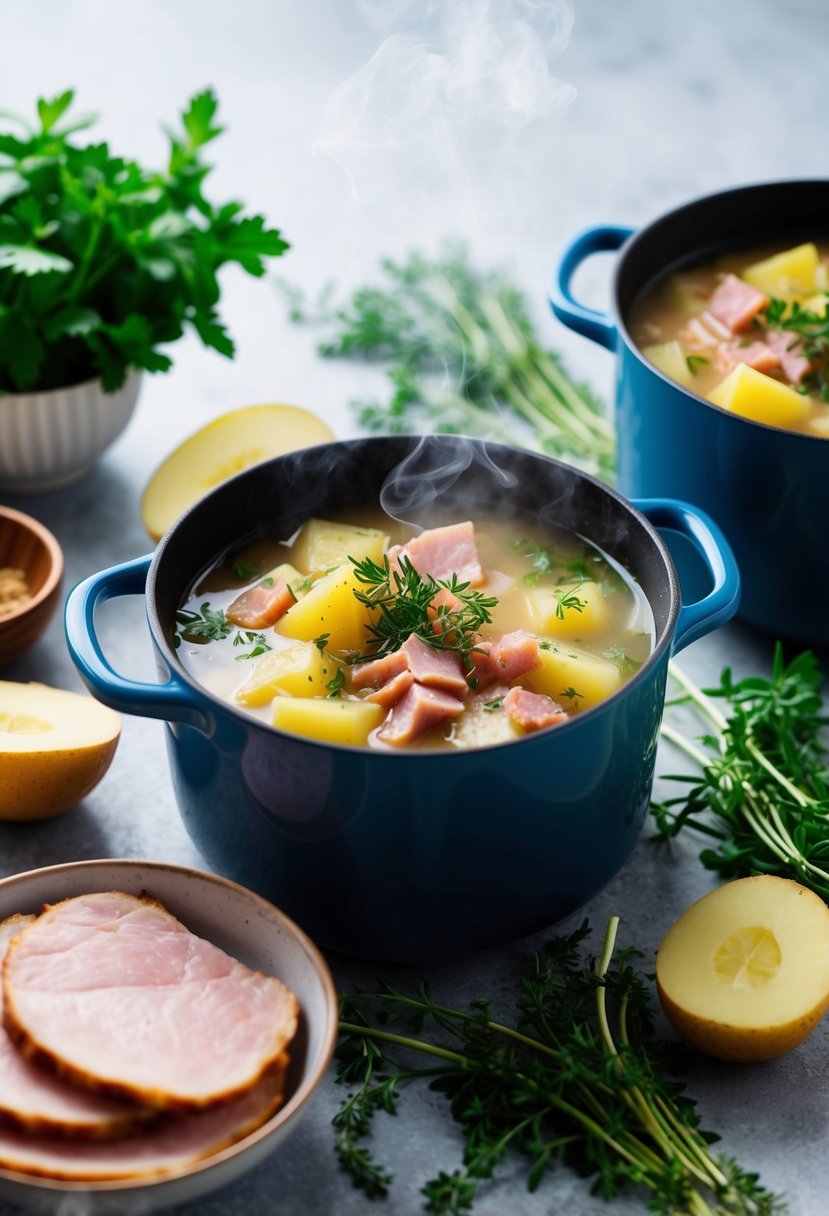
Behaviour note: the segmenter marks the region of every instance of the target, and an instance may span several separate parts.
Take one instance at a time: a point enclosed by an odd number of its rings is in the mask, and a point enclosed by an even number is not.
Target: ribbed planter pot
[[[37,393],[0,395],[0,489],[17,493],[47,491],[70,485],[90,471],[102,453],[125,428],[135,408],[141,384],[141,372],[130,371],[122,388],[113,393],[105,393],[98,378],[67,388]]]

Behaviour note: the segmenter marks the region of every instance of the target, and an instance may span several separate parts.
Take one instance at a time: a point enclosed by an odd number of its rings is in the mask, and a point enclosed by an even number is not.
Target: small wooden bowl
[[[34,518],[11,508],[0,506],[0,571],[8,568],[22,571],[30,593],[29,597],[17,607],[5,612],[0,602],[0,667],[7,665],[33,645],[45,630],[58,607],[63,571],[63,556],[61,547],[52,533]]]

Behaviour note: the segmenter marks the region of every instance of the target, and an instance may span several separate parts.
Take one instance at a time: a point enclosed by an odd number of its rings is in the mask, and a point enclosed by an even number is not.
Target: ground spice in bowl
[[[0,617],[4,616],[21,608],[33,597],[24,573],[21,569],[10,567],[0,567]]]

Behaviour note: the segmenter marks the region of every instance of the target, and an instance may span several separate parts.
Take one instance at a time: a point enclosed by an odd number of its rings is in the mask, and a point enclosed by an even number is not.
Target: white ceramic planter
[[[125,428],[135,408],[141,384],[141,372],[130,371],[123,387],[114,393],[104,393],[98,379],[66,388],[37,393],[0,395],[0,489],[18,493],[52,490],[71,484],[89,472],[103,452]]]

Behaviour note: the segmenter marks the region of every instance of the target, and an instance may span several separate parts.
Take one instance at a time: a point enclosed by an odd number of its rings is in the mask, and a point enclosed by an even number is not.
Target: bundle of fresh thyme
[[[786,1206],[733,1161],[710,1151],[714,1135],[701,1131],[694,1106],[676,1081],[668,1079],[670,1048],[654,1039],[646,981],[634,965],[635,950],[614,951],[619,918],[609,920],[599,960],[584,957],[579,948],[590,930],[586,922],[568,937],[551,941],[520,980],[515,1027],[494,1021],[489,1000],[472,1000],[464,1011],[435,1003],[425,983],[414,996],[385,983],[375,992],[341,996],[342,1038],[337,1051],[339,1080],[351,1088],[334,1119],[339,1164],[369,1197],[386,1196],[393,1181],[388,1171],[375,1161],[364,1144],[377,1112],[397,1114],[407,1085],[421,1080],[448,1097],[451,1115],[462,1128],[466,1140],[462,1166],[451,1173],[441,1172],[423,1185],[424,1211],[433,1216],[459,1216],[472,1210],[480,1181],[490,1178],[511,1149],[529,1160],[528,1189],[534,1192],[557,1159],[593,1178],[592,1192],[608,1200],[626,1188],[645,1190],[648,1210],[668,1216],[773,1216]]]
[[[779,643],[775,649],[771,678],[751,677],[735,682],[728,667],[723,671],[719,688],[702,691],[673,663],[670,670],[681,692],[672,702],[690,706],[703,721],[705,730],[699,746],[665,721],[661,734],[697,764],[699,773],[669,778],[687,784],[687,793],[651,806],[662,839],[670,839],[687,827],[706,836],[715,843],[700,854],[703,863],[726,879],[765,872],[795,879],[829,901],[829,778],[821,732],[827,721],[820,694],[822,676],[815,654],[805,650],[787,663]],[[729,713],[721,713],[713,698],[724,700]]]
[[[402,264],[386,258],[381,264],[383,284],[359,288],[347,305],[332,307],[329,288],[313,307],[296,288],[281,283],[295,321],[320,321],[334,332],[318,349],[326,356],[359,358],[385,363],[392,390],[388,401],[354,401],[359,422],[370,431],[397,433],[434,430],[489,438],[563,457],[610,480],[614,465],[613,427],[602,405],[588,387],[572,380],[558,355],[544,349],[537,338],[523,295],[503,274],[473,269],[463,245],[447,244],[441,256],[433,259],[415,252]]]

